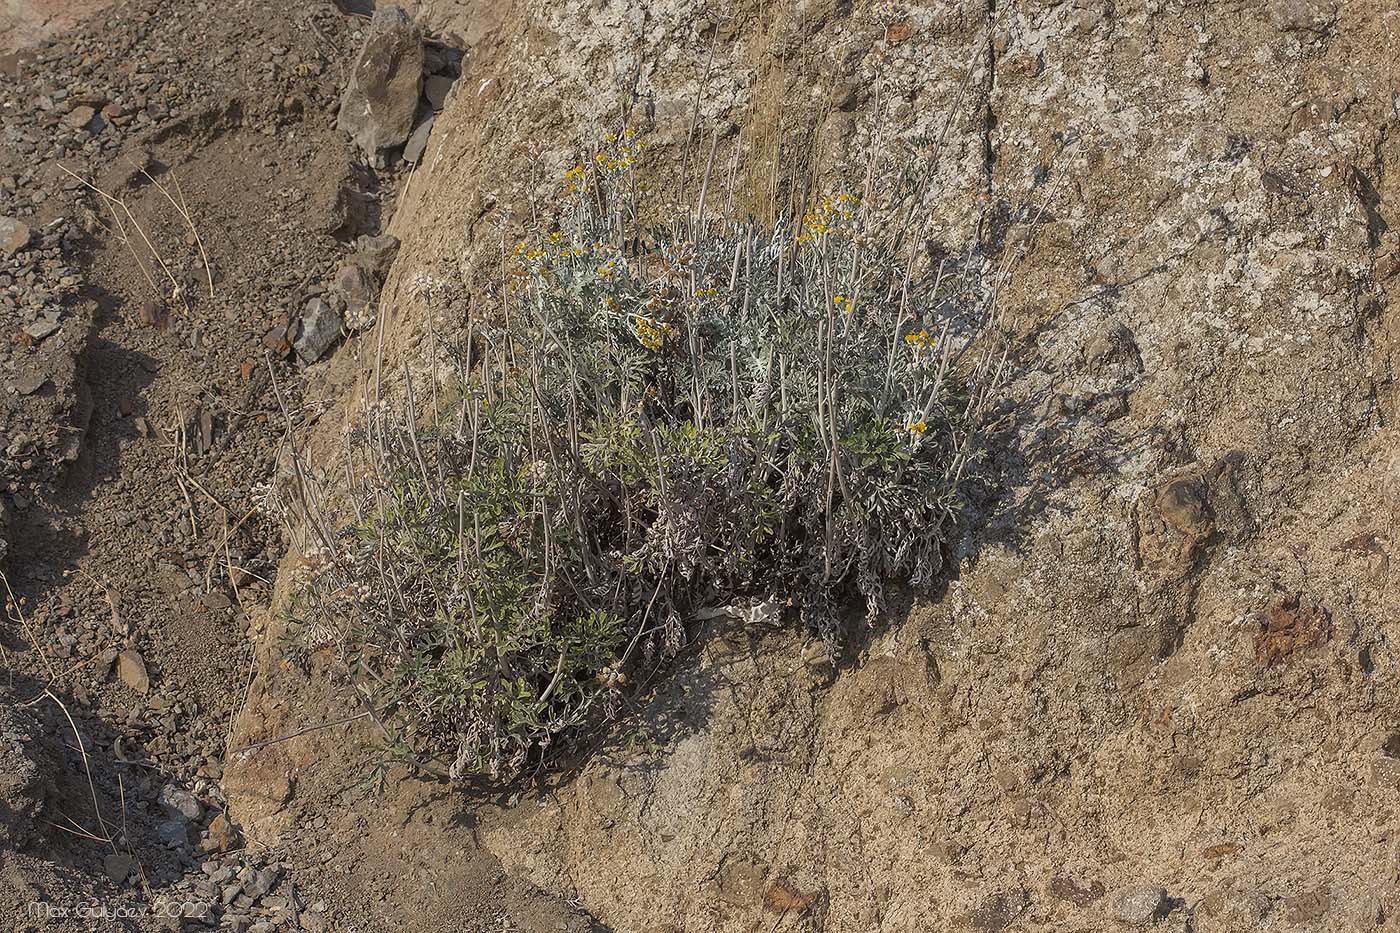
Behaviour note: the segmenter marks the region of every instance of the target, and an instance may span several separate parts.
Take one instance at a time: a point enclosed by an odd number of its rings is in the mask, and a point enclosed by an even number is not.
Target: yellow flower
[[[672,325],[665,323],[660,323],[645,317],[637,317],[634,327],[637,339],[643,347],[654,352],[660,349],[665,339],[673,330]]]
[[[921,420],[909,425],[909,431],[914,434],[919,435],[923,435],[926,431],[928,426],[925,421]]]

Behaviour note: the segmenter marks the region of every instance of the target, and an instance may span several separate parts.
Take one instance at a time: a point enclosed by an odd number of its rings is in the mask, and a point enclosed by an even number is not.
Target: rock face
[[[529,210],[528,172],[497,149],[500,139],[540,139],[547,173],[567,172],[590,126],[615,127],[616,100],[636,100],[629,118],[659,159],[649,178],[670,178],[664,156],[685,144],[695,114],[718,138],[715,166],[737,161],[741,204],[761,214],[795,177],[835,193],[859,182],[871,140],[892,141],[935,180],[921,209],[930,242],[1010,272],[999,297],[1014,360],[987,476],[995,489],[972,518],[946,585],[871,634],[850,666],[825,674],[806,662],[800,633],[720,632],[660,690],[642,720],[657,744],[653,755],[619,744],[587,761],[545,797],[481,819],[478,835],[511,873],[583,904],[611,928],[744,929],[900,930],[1105,929],[1161,913],[1108,895],[1153,880],[1194,930],[1373,929],[1398,912],[1393,838],[1373,818],[1393,811],[1400,764],[1400,603],[1392,528],[1400,527],[1400,234],[1400,133],[1388,3],[1267,2],[1211,13],[1204,4],[1039,2],[1007,4],[926,3],[891,22],[866,5],[834,4],[751,26],[716,25],[699,2],[649,9],[520,3],[503,31],[472,52],[490,68],[451,98],[435,125],[451,155],[414,177],[416,211],[386,287],[384,395],[407,367],[426,384],[437,365],[424,325],[456,296],[495,288],[496,215]],[[320,437],[328,451],[345,426],[325,417]],[[819,64],[793,52],[810,47],[840,51]],[[530,55],[549,36],[548,73]],[[836,96],[806,100],[817,82]]]
[[[403,8],[391,5],[378,8],[371,20],[367,37],[354,66],[339,109],[338,124],[371,159],[380,160],[382,150],[403,145],[412,131],[422,85],[424,57],[419,31]]]

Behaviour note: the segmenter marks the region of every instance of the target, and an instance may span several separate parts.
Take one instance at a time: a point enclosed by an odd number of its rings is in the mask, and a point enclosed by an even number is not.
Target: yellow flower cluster
[[[698,289],[696,292],[697,297],[713,297],[717,295],[717,288],[712,287]]]
[[[919,332],[905,335],[904,339],[907,344],[915,348],[923,347],[932,348],[936,343],[936,339],[931,337],[927,329],[923,329]]]
[[[595,154],[595,160],[606,169],[612,170],[629,168],[633,163],[633,159],[628,149],[619,150],[624,154],[616,157],[601,151]]]
[[[591,247],[586,244],[578,247],[566,246],[560,248],[564,240],[564,234],[557,230],[550,233],[546,239],[546,243],[555,250],[558,258],[572,258],[586,256],[589,252],[601,249],[601,242],[594,243]],[[516,245],[514,253],[517,258],[527,261],[533,261],[545,258],[550,255],[549,251],[542,247],[528,247],[524,241],[519,241]]]
[[[659,350],[666,340],[674,331],[674,327],[670,323],[657,321],[646,317],[638,316],[634,324],[636,337],[641,345],[647,349],[654,352]]]
[[[835,231],[842,221],[852,220],[860,204],[859,197],[846,193],[841,193],[833,197],[824,197],[813,206],[812,210],[804,215],[804,233],[796,238],[798,243],[811,242],[823,235]]]
[[[854,310],[855,305],[853,300],[847,296],[839,294],[833,297],[833,304],[840,310],[847,314],[851,314]]]
[[[528,248],[523,240],[517,243],[515,250],[515,255],[520,258],[531,261],[543,258],[547,255],[546,251],[538,247]]]
[[[571,258],[585,255],[588,252],[587,247],[566,247],[559,250],[558,255],[562,258]],[[550,244],[557,247],[563,242],[563,235],[561,231],[555,230],[549,235],[548,239]]]
[[[605,137],[609,147],[595,152],[593,160],[601,169],[608,170],[626,169],[632,166],[640,149],[640,144],[632,142],[636,135],[635,130],[629,129],[620,134],[610,133]],[[574,193],[581,191],[586,183],[587,167],[583,164],[576,164],[565,172],[562,180],[566,183],[569,192]]]
[[[923,435],[927,430],[928,426],[926,422],[922,420],[909,424],[908,430],[913,434],[918,435]]]
[[[607,142],[614,151],[601,150],[595,153],[594,161],[603,168],[609,170],[625,169],[632,165],[640,147],[632,142],[636,134],[635,130],[629,129],[620,134],[610,133],[606,136]]]
[[[564,179],[568,184],[568,190],[572,193],[577,193],[581,188],[586,170],[583,165],[577,164],[565,172]]]

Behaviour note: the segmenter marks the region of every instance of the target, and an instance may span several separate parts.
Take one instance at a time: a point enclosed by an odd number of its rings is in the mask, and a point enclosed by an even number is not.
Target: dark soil
[[[133,1],[121,3],[35,47],[0,49],[0,216],[29,229],[28,240],[0,258],[0,559],[12,595],[0,632],[0,668],[0,928],[63,928],[377,929],[391,914],[411,926],[421,911],[324,878],[323,863],[363,843],[355,826],[333,839],[334,853],[309,846],[262,848],[227,823],[220,786],[231,722],[244,701],[260,611],[268,602],[285,543],[279,522],[260,508],[285,436],[319,417],[299,404],[305,372],[289,354],[287,329],[306,300],[323,293],[356,235],[377,233],[400,175],[363,165],[333,122],[340,90],[363,20],[325,5]],[[478,857],[465,859],[447,900],[457,928],[501,930],[509,916],[562,917]]]

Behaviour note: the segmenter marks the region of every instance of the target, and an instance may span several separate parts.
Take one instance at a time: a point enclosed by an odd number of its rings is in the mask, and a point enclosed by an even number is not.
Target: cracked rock
[[[357,59],[340,106],[338,124],[371,159],[382,165],[381,151],[402,145],[412,132],[422,83],[424,57],[419,31],[401,7],[390,5],[378,9],[372,18],[368,35]]]
[[[337,271],[331,288],[343,299],[345,307],[345,326],[352,334],[361,331],[373,324],[374,318],[373,304],[378,295],[378,288],[371,273],[360,264],[351,261],[342,265]]]
[[[380,281],[384,280],[400,246],[400,240],[392,234],[384,234],[377,236],[361,236],[356,242],[356,250],[350,260],[362,266]]]
[[[198,821],[202,815],[203,808],[199,801],[191,792],[176,784],[167,784],[161,791],[159,797],[159,804],[173,817],[178,817],[190,821]]]
[[[1169,912],[1170,902],[1164,889],[1153,885],[1136,885],[1116,891],[1112,898],[1112,908],[1115,918],[1124,923],[1136,925],[1144,925],[1159,919]]]
[[[41,341],[55,333],[61,328],[61,322],[56,316],[48,315],[26,326],[23,331],[35,342]]]
[[[31,230],[28,225],[12,217],[0,217],[0,254],[7,258],[11,257],[27,245],[31,237]]]
[[[421,159],[426,147],[434,123],[436,118],[429,117],[415,129],[405,144],[403,158],[406,163],[415,164]]]
[[[305,307],[300,319],[296,336],[291,343],[302,365],[308,365],[320,359],[341,336],[343,322],[341,316],[327,299],[317,297],[310,300]]]

